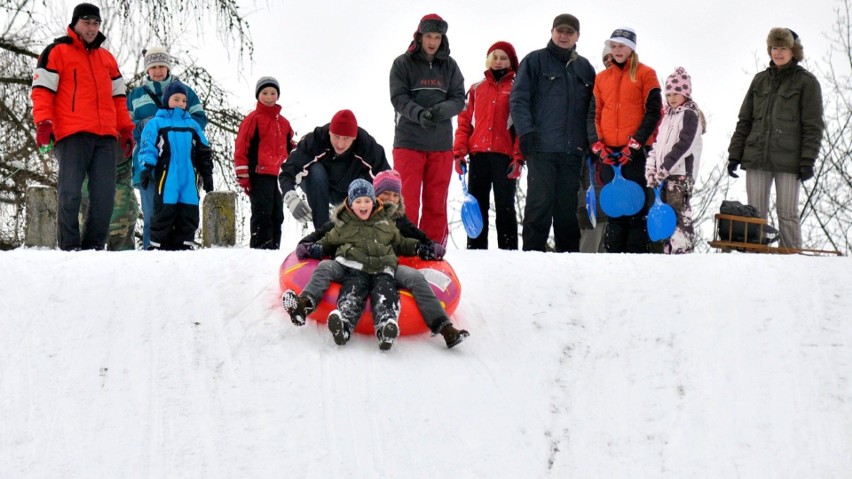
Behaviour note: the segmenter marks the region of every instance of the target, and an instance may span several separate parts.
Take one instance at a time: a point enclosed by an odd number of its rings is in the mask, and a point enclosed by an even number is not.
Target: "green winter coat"
[[[801,166],[813,167],[815,159],[818,155],[824,129],[821,87],[816,77],[795,62],[786,67],[777,68],[774,64],[754,77],[739,112],[738,122],[729,147],[729,158],[741,161],[743,170],[753,169],[789,173],[798,173]]]
[[[372,274],[384,272],[394,275],[398,262],[398,255],[411,256],[415,255],[418,241],[412,238],[403,238],[391,217],[394,208],[385,209],[381,201],[377,201],[371,216],[366,220],[360,220],[348,206],[348,198],[331,213],[335,227],[317,242],[326,251],[336,250],[336,260],[345,265]]]

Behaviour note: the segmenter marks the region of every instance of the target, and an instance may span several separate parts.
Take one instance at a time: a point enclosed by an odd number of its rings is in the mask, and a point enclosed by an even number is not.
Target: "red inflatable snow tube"
[[[441,303],[448,317],[452,315],[460,301],[461,285],[451,265],[445,261],[427,261],[414,257],[400,257],[399,263],[419,270],[425,276],[437,298]],[[299,294],[308,282],[319,261],[314,259],[299,259],[293,251],[287,257],[280,267],[279,278],[282,292],[291,288]],[[419,334],[428,331],[428,327],[424,321],[411,293],[406,289],[400,289],[400,312],[399,323],[401,335]],[[329,313],[335,309],[340,286],[337,282],[332,284],[319,303],[317,309],[308,317],[320,323],[326,322]],[[366,334],[374,334],[372,315],[368,298],[365,310],[355,332]]]

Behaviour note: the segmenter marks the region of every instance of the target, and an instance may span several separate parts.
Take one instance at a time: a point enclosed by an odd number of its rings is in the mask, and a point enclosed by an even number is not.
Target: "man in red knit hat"
[[[390,169],[384,150],[368,132],[358,126],[356,118],[350,110],[341,110],[334,115],[330,123],[317,128],[303,137],[281,166],[279,181],[285,204],[295,219],[303,223],[312,222],[316,230],[329,220],[329,205],[339,205],[346,197],[350,183],[358,177],[370,182],[378,172]],[[296,192],[296,186],[300,186],[307,197],[307,204]]]
[[[453,163],[452,145],[453,135],[451,119],[463,109],[465,102],[464,79],[456,62],[452,59],[446,34],[448,23],[435,13],[422,18],[407,51],[394,60],[390,73],[390,93],[395,112],[394,167],[401,174],[403,195],[408,203],[407,216],[435,242],[446,244],[448,234],[447,217],[447,198]]]

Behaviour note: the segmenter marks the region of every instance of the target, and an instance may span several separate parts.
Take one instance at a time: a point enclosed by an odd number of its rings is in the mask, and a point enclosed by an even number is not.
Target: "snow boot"
[[[314,311],[315,307],[311,299],[306,296],[297,296],[293,290],[286,290],[282,297],[282,304],[290,317],[293,324],[297,326],[301,326],[305,324],[307,316]]]
[[[379,349],[385,351],[390,350],[393,344],[393,341],[399,336],[399,327],[397,321],[393,320],[390,320],[383,323],[379,328],[377,332],[377,336],[379,340]]]
[[[446,344],[448,348],[452,348],[460,343],[466,339],[470,336],[469,332],[465,330],[459,330],[454,327],[451,323],[447,323],[440,331],[440,334],[444,337]]]
[[[342,346],[346,344],[350,338],[351,334],[351,327],[349,322],[343,318],[339,310],[335,310],[330,313],[327,321],[329,330],[330,330],[333,336],[334,342],[338,345]]]

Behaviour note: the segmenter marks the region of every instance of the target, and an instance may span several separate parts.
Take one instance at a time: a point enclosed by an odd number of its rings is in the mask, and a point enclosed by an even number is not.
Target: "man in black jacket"
[[[304,223],[312,220],[315,230],[329,221],[329,205],[337,205],[345,199],[349,184],[358,177],[372,183],[373,177],[381,171],[390,169],[383,147],[363,129],[358,127],[356,118],[350,110],[342,110],[336,113],[329,124],[315,128],[313,132],[304,136],[282,165],[279,180],[284,201],[294,218]],[[299,196],[295,189],[299,185],[307,197],[307,205]]]
[[[550,40],[545,48],[531,52],[521,62],[510,97],[510,112],[528,168],[527,193],[522,236],[524,251],[545,251],[551,224],[553,228],[556,252],[579,252],[580,231],[576,215],[581,165],[589,150],[586,128],[586,119],[596,73],[588,60],[577,53],[576,46],[580,33],[579,19],[569,14],[561,14],[554,19]]]

